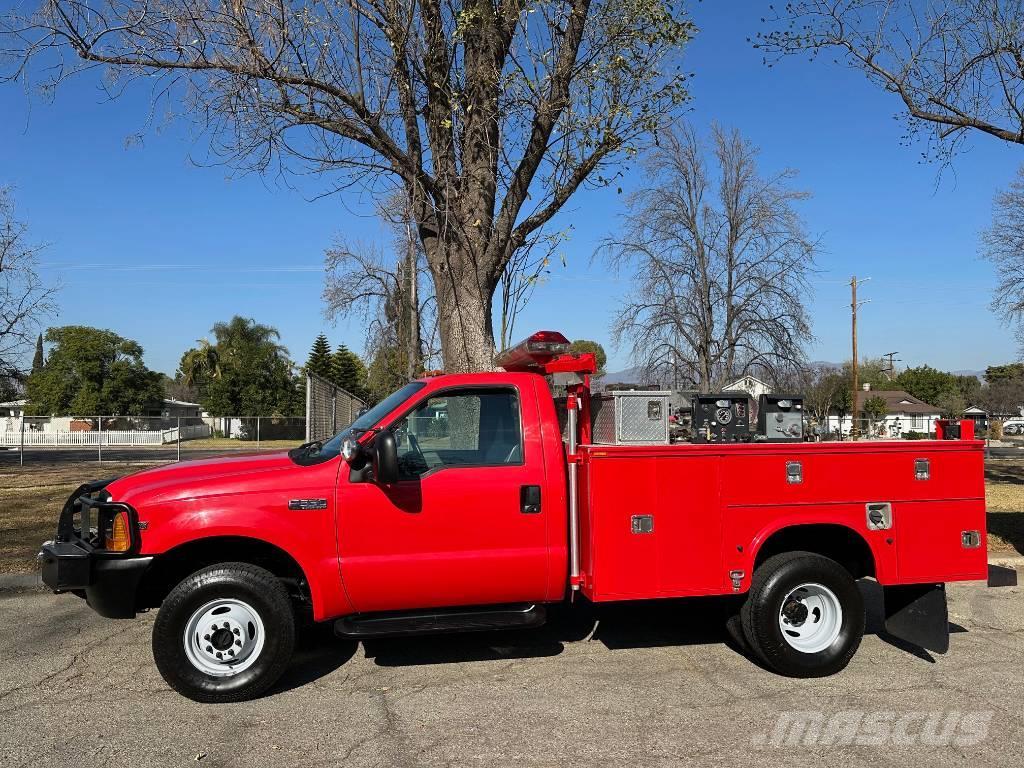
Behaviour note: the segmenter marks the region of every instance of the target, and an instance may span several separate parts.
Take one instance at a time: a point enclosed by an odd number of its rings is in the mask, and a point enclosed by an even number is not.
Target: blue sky
[[[17,86],[0,87],[0,183],[15,186],[19,215],[30,223],[34,237],[52,243],[44,258],[46,277],[61,281],[60,314],[50,324],[86,324],[110,328],[143,344],[149,366],[172,374],[181,353],[218,321],[239,313],[276,326],[294,357],[301,362],[318,331],[360,350],[364,337],[358,319],[331,325],[322,317],[322,254],[338,235],[366,241],[389,238],[373,218],[365,194],[313,199],[321,187],[311,181],[297,185],[194,163],[207,155],[203,141],[186,122],[145,130],[147,94],[139,92],[112,103],[86,78],[65,86],[53,103],[29,98]],[[799,169],[798,185],[815,196],[801,208],[810,230],[821,235],[825,250],[812,301],[815,359],[838,361],[849,357],[849,275],[872,278],[861,288],[860,349],[865,356],[897,351],[904,365],[930,364],[945,369],[977,369],[1018,358],[1013,336],[987,308],[995,278],[991,267],[977,257],[978,232],[987,224],[993,191],[1008,184],[1024,157],[1019,148],[978,136],[940,179],[936,166],[920,163],[921,147],[900,145],[903,124],[894,118],[897,102],[842,66],[791,59],[768,69],[746,39],[758,31],[764,3],[705,2],[691,6],[700,33],[687,51],[693,97],[689,118],[702,128],[714,120],[737,128],[762,148],[762,170]],[[626,352],[609,347],[609,325],[628,284],[590,259],[596,244],[615,227],[624,199],[612,189],[580,193],[555,223],[575,229],[564,250],[568,265],[539,287],[517,329],[551,328],[607,343],[612,371],[628,364]],[[621,183],[625,194],[643,180],[631,171]],[[144,129],[141,143],[128,139]]]

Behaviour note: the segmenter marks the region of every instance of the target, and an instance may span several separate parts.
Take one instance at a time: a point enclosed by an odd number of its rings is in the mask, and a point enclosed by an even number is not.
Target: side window
[[[442,468],[513,465],[523,462],[522,437],[518,398],[513,390],[475,390],[450,391],[427,398],[394,427],[397,442],[400,476],[404,479],[413,479]]]

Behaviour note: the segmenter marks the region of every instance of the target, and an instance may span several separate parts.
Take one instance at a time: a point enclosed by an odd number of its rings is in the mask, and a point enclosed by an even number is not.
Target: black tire
[[[785,676],[804,678],[833,675],[845,668],[859,647],[864,632],[865,618],[863,599],[855,580],[845,568],[832,559],[813,553],[798,551],[776,555],[768,559],[755,570],[750,590],[740,613],[743,633],[751,649],[767,667]],[[838,601],[842,615],[837,634],[827,647],[813,651],[799,650],[784,636],[780,621],[784,603],[796,589],[807,584],[824,586]],[[787,605],[799,625],[821,620],[820,611],[812,609],[809,615],[801,600],[790,600]],[[788,633],[795,638],[798,628]],[[828,639],[832,633],[825,633],[821,638]]]
[[[175,587],[163,602],[154,625],[152,639],[153,655],[160,674],[172,688],[187,698],[204,703],[234,702],[254,699],[276,682],[289,664],[295,646],[295,621],[292,603],[282,583],[272,573],[247,563],[224,563],[202,569],[190,575]],[[205,672],[190,660],[185,645],[186,628],[191,618],[207,604],[222,599],[241,601],[256,612],[264,628],[262,644],[250,665],[232,676],[216,676]]]

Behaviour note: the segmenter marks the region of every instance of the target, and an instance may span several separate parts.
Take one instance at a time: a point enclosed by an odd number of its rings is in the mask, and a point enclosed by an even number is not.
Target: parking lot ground
[[[598,612],[596,627],[576,616],[534,631],[369,641],[360,645],[334,639],[328,631],[307,632],[300,652],[283,681],[263,699],[234,705],[199,705],[171,692],[157,675],[148,649],[152,615],[123,623],[98,618],[77,598],[34,591],[0,595],[0,763],[4,766],[292,766],[625,766],[724,765],[1020,766],[1024,741],[1024,587],[992,588],[974,582],[950,587],[951,650],[945,657],[912,650],[881,638],[878,586],[868,581],[869,634],[849,667],[836,677],[808,680],[785,679],[759,668],[729,644],[723,621],[729,607],[719,600],[657,602],[618,606]]]

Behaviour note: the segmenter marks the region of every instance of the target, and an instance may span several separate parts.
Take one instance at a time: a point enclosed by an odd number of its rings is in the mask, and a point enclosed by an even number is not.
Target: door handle
[[[520,489],[520,511],[524,514],[536,514],[541,512],[541,487],[538,485],[523,485]]]

